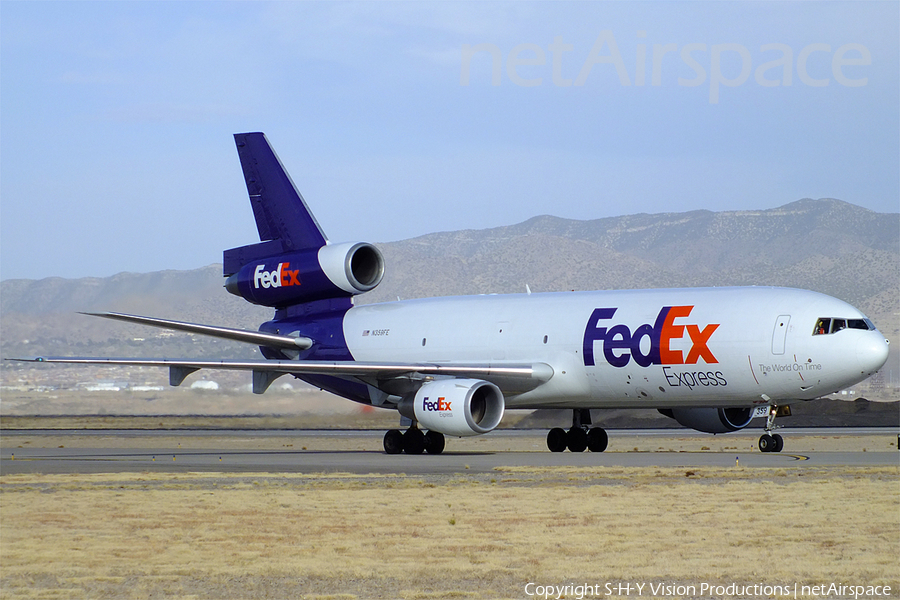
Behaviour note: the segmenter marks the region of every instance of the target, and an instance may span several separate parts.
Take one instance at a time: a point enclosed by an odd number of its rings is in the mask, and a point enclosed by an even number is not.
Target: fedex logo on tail
[[[586,325],[583,340],[583,358],[585,366],[595,366],[595,343],[602,342],[602,352],[607,362],[613,367],[625,367],[632,358],[638,366],[696,364],[701,359],[708,364],[719,363],[707,345],[710,338],[720,324],[701,325],[676,323],[676,319],[682,319],[689,316],[694,306],[674,306],[661,309],[654,324],[642,324],[632,332],[629,327],[623,324],[608,326],[601,323],[612,319],[618,308],[595,308]],[[671,340],[684,339],[685,333],[690,337],[691,347],[686,356],[682,350],[671,349]],[[642,349],[643,338],[649,338],[649,351],[645,353]]]
[[[278,264],[277,268],[272,271],[266,271],[264,263],[257,265],[254,273],[253,282],[254,288],[276,288],[294,286],[300,286],[299,270],[289,270],[290,262],[283,262]]]
[[[446,401],[444,397],[440,397],[435,401],[430,401],[428,397],[423,397],[423,410],[430,412],[447,412],[451,411],[451,402]]]

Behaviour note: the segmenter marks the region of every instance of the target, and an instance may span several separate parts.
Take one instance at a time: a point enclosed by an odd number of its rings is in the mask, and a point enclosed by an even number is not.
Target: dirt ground
[[[386,598],[534,598],[537,586],[557,586],[552,597],[768,597],[788,599],[779,589],[798,586],[798,598],[826,597],[802,591],[820,584],[891,586],[890,597],[900,598],[900,467],[806,467],[801,464],[787,468],[730,468],[504,467],[487,474],[412,475],[165,473],[38,475],[0,475],[0,598],[54,599],[83,598]],[[755,437],[611,436],[618,451],[723,451],[755,443]],[[790,441],[805,450],[896,450],[896,436],[798,436]],[[252,442],[228,437],[227,443],[324,449],[347,442],[326,436],[289,435]],[[476,450],[530,451],[540,436],[453,440]],[[2,445],[64,444],[97,443],[89,438],[2,436]],[[701,593],[701,584],[758,586],[759,593],[721,594]],[[172,444],[193,447],[223,443],[223,439],[172,437]],[[668,593],[651,594],[648,585],[672,585]],[[377,435],[357,443],[380,446]],[[128,448],[145,441],[131,437]]]

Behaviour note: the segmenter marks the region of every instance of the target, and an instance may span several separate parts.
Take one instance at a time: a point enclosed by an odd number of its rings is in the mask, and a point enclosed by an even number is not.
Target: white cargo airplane
[[[446,436],[484,435],[497,427],[506,409],[572,409],[572,427],[551,429],[546,439],[550,451],[605,451],[608,438],[602,427],[590,428],[592,408],[655,408],[684,426],[712,434],[741,430],[755,417],[767,417],[765,432],[759,439],[760,451],[781,451],[783,437],[773,433],[775,416],[789,412],[789,404],[837,392],[874,374],[888,359],[888,342],[863,313],[843,301],[812,291],[767,287],[633,290],[446,297],[354,306],[351,297],[377,287],[384,273],[383,256],[368,243],[330,244],[262,132],[234,135],[261,242],[224,252],[226,290],[254,303],[275,308],[274,318],[252,331],[114,313],[93,313],[102,317],[257,344],[266,360],[236,361],[163,359],[44,357],[24,359],[39,362],[169,367],[172,386],[200,368],[251,370],[254,393],[263,393],[276,378],[288,374],[356,402],[399,411],[405,431],[389,430],[383,439],[386,453],[442,453]]]

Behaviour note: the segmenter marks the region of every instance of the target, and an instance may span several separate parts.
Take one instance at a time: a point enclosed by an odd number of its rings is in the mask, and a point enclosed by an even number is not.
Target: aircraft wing
[[[60,357],[41,357],[8,359],[21,362],[81,364],[94,365],[168,367],[170,372],[170,385],[179,386],[189,374],[201,369],[245,370],[253,372],[253,392],[262,394],[276,378],[285,374],[328,375],[342,377],[353,377],[365,383],[395,379],[421,383],[435,376],[482,379],[494,383],[505,393],[516,394],[531,390],[550,379],[554,372],[552,367],[545,363],[523,364],[458,364],[333,361],[219,360]]]

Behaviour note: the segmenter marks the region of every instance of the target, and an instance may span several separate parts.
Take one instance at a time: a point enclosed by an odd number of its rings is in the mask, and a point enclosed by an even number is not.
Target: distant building
[[[117,392],[128,387],[128,385],[124,383],[110,382],[93,382],[95,383],[83,384],[79,384],[77,387],[86,391],[96,392],[101,391],[106,391]]]
[[[191,389],[209,390],[211,391],[218,390],[219,386],[216,382],[208,380],[198,380],[191,384]]]

